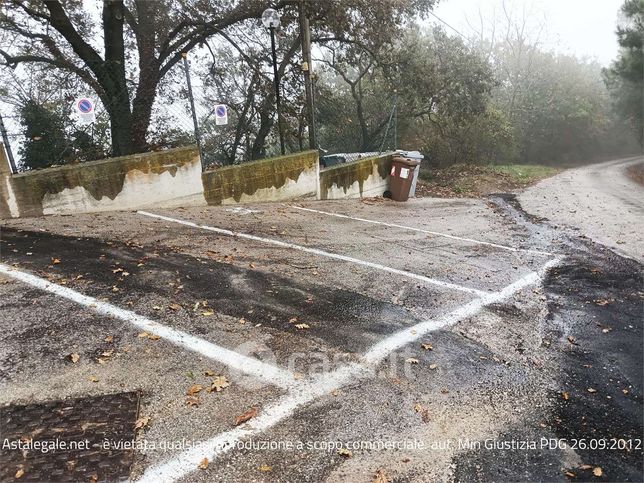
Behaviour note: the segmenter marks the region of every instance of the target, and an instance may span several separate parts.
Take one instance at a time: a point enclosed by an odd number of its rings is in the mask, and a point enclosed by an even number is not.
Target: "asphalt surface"
[[[137,391],[140,401],[130,478],[146,480],[217,481],[642,481],[642,312],[641,237],[642,189],[623,175],[631,159],[565,172],[516,196],[502,194],[482,200],[415,199],[403,204],[375,199],[152,211],[158,218],[127,212],[3,221],[0,241],[1,263],[17,272],[32,274],[90,299],[43,290],[30,279],[17,280],[10,271],[0,277],[0,404],[8,407]],[[16,466],[3,469],[2,481],[44,474],[31,454],[2,449],[2,460]],[[164,337],[145,330],[119,308],[163,325]],[[560,189],[563,184],[595,178],[599,172],[614,183],[581,183],[578,191]],[[600,203],[610,198],[611,210],[578,201],[590,191]],[[260,360],[266,375],[253,374],[252,364],[234,353]],[[199,447],[204,441],[227,442],[224,450]],[[96,479],[111,480],[101,468],[97,457]],[[96,453],[108,462],[119,448]],[[243,412],[249,419],[236,425]]]

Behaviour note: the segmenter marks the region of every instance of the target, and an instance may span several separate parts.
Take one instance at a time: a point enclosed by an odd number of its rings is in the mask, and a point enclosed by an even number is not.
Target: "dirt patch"
[[[627,168],[626,172],[630,179],[634,181],[640,185],[644,186],[644,163],[640,163],[631,166]]]
[[[517,165],[487,166],[459,164],[443,168],[433,167],[423,167],[420,173],[416,193],[416,197],[433,197],[446,198],[479,197],[498,192],[507,192],[525,188],[545,178],[557,174],[559,170],[543,166],[527,165]]]

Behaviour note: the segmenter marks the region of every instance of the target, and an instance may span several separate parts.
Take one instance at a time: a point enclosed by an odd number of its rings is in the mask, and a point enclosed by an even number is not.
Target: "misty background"
[[[525,163],[569,166],[642,151],[641,49],[643,5],[640,0],[559,1],[551,0],[422,0],[415,2],[336,0],[329,2],[305,2],[312,29],[315,111],[319,148],[325,153],[380,152],[397,148],[420,150],[432,165]],[[142,51],[137,29],[142,23],[139,2],[125,1],[123,83],[119,91],[109,91],[95,70],[72,49],[66,37],[43,20],[48,11],[24,9],[25,2],[15,1],[0,12],[0,107],[19,168],[24,170],[190,144],[195,141],[183,67],[178,61],[151,83],[142,74]],[[242,162],[278,154],[279,148],[268,31],[260,26],[257,15],[269,2],[180,1],[171,8],[162,1],[148,6],[156,34],[155,56],[162,57],[162,38],[184,19],[207,27],[226,23],[201,37],[188,29],[175,51],[188,50],[198,121],[202,132],[206,165],[215,166]],[[285,2],[277,43],[286,145],[289,153],[307,148],[307,127],[296,2]],[[73,27],[102,56],[107,45],[100,3],[87,1],[64,5]],[[74,119],[72,101],[83,94],[97,100],[97,123],[84,127]],[[216,127],[212,109],[221,102],[229,107],[229,125]],[[224,22],[247,3],[254,11],[234,22]],[[143,92],[152,103],[148,113],[139,109]]]

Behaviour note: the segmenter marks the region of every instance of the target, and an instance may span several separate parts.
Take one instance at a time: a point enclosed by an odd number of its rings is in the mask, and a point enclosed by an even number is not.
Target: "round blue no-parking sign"
[[[77,105],[79,112],[86,114],[92,112],[94,108],[92,101],[89,99],[83,98],[78,101]]]

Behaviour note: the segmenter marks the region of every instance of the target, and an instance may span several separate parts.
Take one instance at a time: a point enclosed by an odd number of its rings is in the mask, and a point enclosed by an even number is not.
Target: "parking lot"
[[[560,352],[571,350],[570,333],[563,329],[553,338],[546,316],[551,299],[542,286],[543,279],[571,256],[571,245],[502,201],[418,199],[402,204],[380,199],[166,209],[14,220],[3,223],[0,298],[4,326],[0,350],[0,404],[11,405],[135,392],[139,398],[132,424],[137,445],[131,456],[130,477],[144,481],[318,481],[361,480],[440,480],[466,472],[470,480],[486,479],[489,464],[470,456],[468,442],[486,440],[555,437],[559,393],[575,391],[562,386]],[[541,451],[537,463],[541,477],[562,478],[562,469],[584,464],[571,451]],[[25,479],[43,477],[39,465],[27,459],[2,473],[3,481],[22,469]],[[70,468],[70,475],[82,467],[98,478],[128,478],[128,474],[100,474],[89,461]],[[96,457],[126,451],[108,443]],[[621,381],[614,388],[623,398]],[[99,431],[90,425],[82,433]]]

